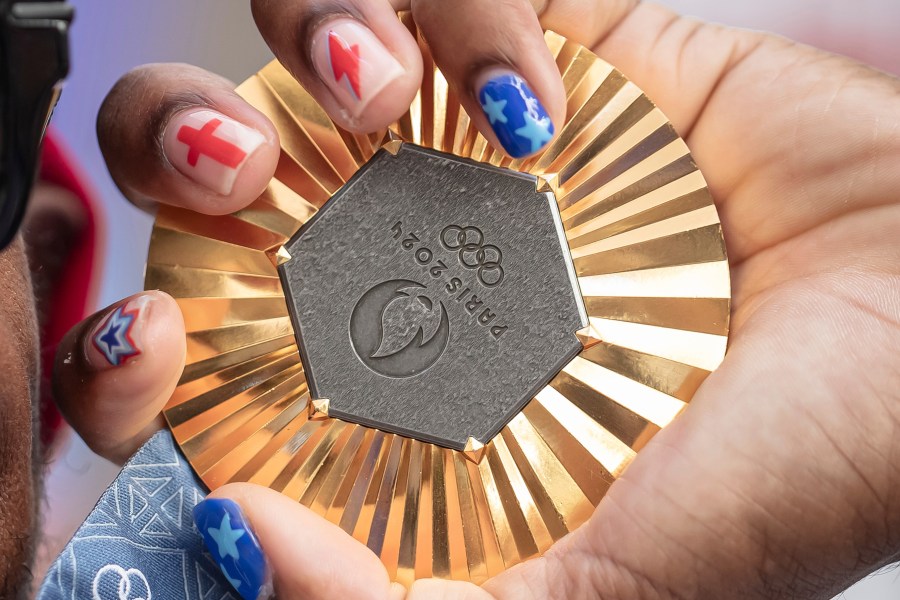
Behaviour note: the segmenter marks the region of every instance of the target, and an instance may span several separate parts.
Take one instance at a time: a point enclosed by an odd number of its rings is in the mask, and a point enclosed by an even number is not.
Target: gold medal
[[[367,136],[341,131],[281,65],[274,61],[237,90],[273,121],[281,136],[282,154],[275,178],[261,197],[246,209],[218,218],[162,206],[153,231],[145,287],[170,292],[182,307],[188,332],[186,371],[164,412],[174,435],[196,472],[211,489],[233,481],[250,481],[283,492],[338,525],[381,557],[392,578],[404,584],[429,576],[480,582],[545,550],[584,521],[644,444],[679,413],[725,354],[730,310],[729,269],[716,207],[689,151],[660,110],[620,73],[586,49],[552,33],[545,34],[567,89],[567,117],[556,138],[537,156],[514,161],[493,148],[475,128],[426,52],[424,84],[407,114],[387,131]]]

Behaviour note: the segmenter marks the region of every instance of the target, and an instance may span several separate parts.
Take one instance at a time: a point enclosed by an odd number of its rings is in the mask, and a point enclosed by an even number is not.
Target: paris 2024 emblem
[[[409,280],[397,279],[379,283],[365,292],[357,302],[352,312],[349,325],[351,343],[355,353],[362,363],[379,375],[394,378],[405,378],[419,375],[435,364],[447,349],[450,331],[448,315],[444,304],[431,298],[425,285]]]

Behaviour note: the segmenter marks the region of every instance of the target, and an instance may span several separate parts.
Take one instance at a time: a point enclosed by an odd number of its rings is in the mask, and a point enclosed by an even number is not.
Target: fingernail
[[[345,109],[354,117],[358,117],[372,99],[388,85],[404,73],[403,66],[386,48],[370,29],[353,19],[341,19],[327,23],[314,34],[312,44],[312,56],[315,67],[319,75]]]
[[[89,365],[98,370],[102,370],[122,366],[138,358],[143,353],[143,332],[153,301],[152,295],[140,295],[113,309],[96,324],[86,338],[84,354]]]
[[[211,110],[201,109],[178,113],[169,121],[164,134],[163,147],[167,158],[178,171],[200,184],[222,195],[230,194],[240,170],[254,151],[264,143],[265,138],[262,133],[222,114]]]
[[[233,588],[246,600],[255,600],[269,595],[266,591],[271,587],[267,578],[267,563],[260,544],[245,519],[239,505],[230,499],[211,498],[200,502],[193,509],[194,520],[208,550]]]
[[[522,77],[507,71],[493,71],[482,76],[479,87],[478,98],[484,112],[494,132],[506,152],[515,159],[540,151],[552,139],[555,129],[548,113]]]

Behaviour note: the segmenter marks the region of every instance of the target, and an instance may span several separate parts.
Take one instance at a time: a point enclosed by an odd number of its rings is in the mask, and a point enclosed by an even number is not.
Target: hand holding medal
[[[101,144],[119,186],[135,203],[162,202],[149,258],[147,286],[170,292],[140,294],[91,319],[72,334],[57,377],[67,416],[97,452],[122,462],[161,424],[161,411],[199,476],[217,491],[194,511],[198,527],[229,581],[245,598],[255,597],[273,581],[280,597],[404,597],[423,597],[720,597],[797,590],[797,564],[810,571],[809,593],[825,593],[888,556],[890,548],[845,548],[842,533],[861,519],[876,539],[896,539],[899,510],[877,492],[896,487],[877,448],[891,448],[892,431],[864,417],[882,411],[896,346],[897,280],[897,208],[886,200],[899,181],[887,164],[894,129],[848,123],[841,111],[896,115],[892,84],[850,63],[758,34],[690,22],[651,5],[563,0],[532,8],[527,2],[349,2],[340,14],[323,13],[315,2],[255,3],[256,22],[284,65],[271,64],[237,90],[210,74],[182,66],[153,66],[126,77],[108,98],[100,123]],[[375,341],[349,321],[360,302],[385,318]],[[391,356],[435,340],[428,361],[388,366]],[[424,379],[487,351],[470,369],[473,377]],[[449,381],[470,404],[439,414],[452,395],[427,396]],[[879,174],[848,189],[838,184],[863,163]],[[686,139],[708,180],[717,205],[677,133]],[[717,214],[722,216],[732,267],[726,261]],[[732,347],[722,361],[731,316]],[[479,412],[497,398],[503,410]],[[323,333],[341,332],[317,349]]]

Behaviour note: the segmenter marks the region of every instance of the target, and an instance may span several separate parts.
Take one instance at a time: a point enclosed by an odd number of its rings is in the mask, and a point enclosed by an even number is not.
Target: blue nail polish
[[[238,504],[231,500],[214,498],[199,502],[193,509],[194,521],[210,553],[216,561],[227,579],[244,600],[257,600],[266,581],[267,571],[267,562],[257,539],[249,527]]]
[[[497,137],[509,155],[516,159],[536,152],[543,148],[551,139],[555,130],[551,119],[524,79],[514,74],[502,74],[491,79],[484,84],[479,93],[479,101]]]

